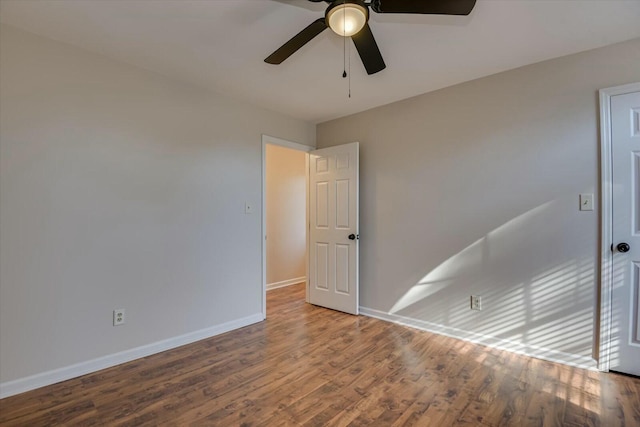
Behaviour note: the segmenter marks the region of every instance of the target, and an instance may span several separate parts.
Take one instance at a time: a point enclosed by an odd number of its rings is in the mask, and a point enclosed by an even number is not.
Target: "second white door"
[[[611,248],[614,252],[613,261],[612,321],[611,340],[610,369],[635,375],[640,375],[640,91],[610,97],[613,185],[613,243]]]

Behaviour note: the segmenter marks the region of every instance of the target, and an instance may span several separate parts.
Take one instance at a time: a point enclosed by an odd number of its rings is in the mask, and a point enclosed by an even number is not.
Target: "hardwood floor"
[[[393,426],[415,425],[420,426],[640,426],[640,379],[618,375],[587,371],[501,351],[361,316],[351,316],[305,304],[303,284],[268,292],[268,320],[242,329],[61,383],[0,400],[0,426],[102,425],[331,426],[362,425]]]

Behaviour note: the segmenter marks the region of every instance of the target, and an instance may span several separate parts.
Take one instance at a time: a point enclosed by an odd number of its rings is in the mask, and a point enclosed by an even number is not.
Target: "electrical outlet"
[[[121,325],[125,323],[125,309],[115,309],[113,312],[113,326],[116,326]]]
[[[481,296],[476,296],[472,295],[470,298],[470,308],[473,310],[478,310],[478,311],[482,310],[482,301]]]

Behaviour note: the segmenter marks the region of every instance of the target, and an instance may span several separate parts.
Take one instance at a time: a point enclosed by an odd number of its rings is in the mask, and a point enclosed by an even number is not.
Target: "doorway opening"
[[[305,300],[308,300],[308,211],[309,153],[314,148],[263,134],[262,139],[262,309],[264,319],[267,313],[266,300],[266,291],[305,282]]]

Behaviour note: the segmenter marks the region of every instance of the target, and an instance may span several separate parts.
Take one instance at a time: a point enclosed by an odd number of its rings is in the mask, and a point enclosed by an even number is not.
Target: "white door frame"
[[[307,289],[305,298],[308,302],[308,287],[309,267],[308,263],[309,243],[309,156],[310,151],[315,150],[315,148],[298,143],[263,134],[262,137],[262,175],[261,222],[262,248],[261,250],[262,258],[262,313],[263,319],[266,319],[267,312],[266,305],[266,294],[267,290],[266,275],[266,177],[266,145],[268,144],[280,146],[299,151],[305,152],[305,165],[306,183],[305,187],[306,199],[305,220],[306,228],[305,232],[306,246],[307,253],[305,257],[305,275],[307,278]]]
[[[600,281],[600,304],[598,355],[598,369],[607,372],[610,367],[610,348],[612,317],[612,302],[613,280],[612,276],[613,258],[613,252],[611,251],[613,226],[612,208],[613,204],[612,177],[612,155],[611,120],[611,97],[617,95],[640,91],[640,82],[599,90],[600,104],[601,158],[601,258]]]

